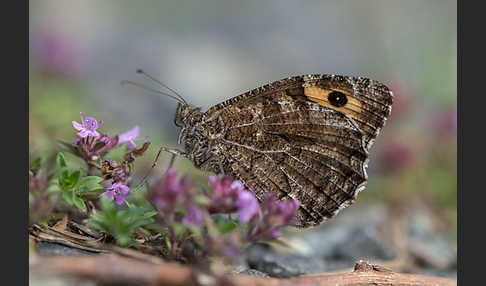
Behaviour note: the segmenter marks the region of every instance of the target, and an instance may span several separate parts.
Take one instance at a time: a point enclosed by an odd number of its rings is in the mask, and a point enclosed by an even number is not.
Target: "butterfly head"
[[[188,158],[194,162],[196,166],[200,166],[201,162],[205,160],[201,156],[200,152],[196,152],[195,150],[206,150],[208,145],[207,136],[202,133],[200,129],[200,124],[203,119],[203,114],[200,107],[195,107],[187,104],[179,103],[174,120],[175,125],[181,128],[178,140],[178,143],[183,145]]]
[[[195,125],[195,123],[199,122],[202,118],[202,114],[201,109],[200,107],[195,107],[188,104],[184,104],[180,103],[179,102],[177,110],[175,114],[174,122],[177,127],[181,127],[182,128]]]

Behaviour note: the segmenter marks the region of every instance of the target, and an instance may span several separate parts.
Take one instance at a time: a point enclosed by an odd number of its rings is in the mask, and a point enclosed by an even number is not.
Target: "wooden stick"
[[[261,286],[294,285],[318,285],[322,286],[333,285],[421,285],[425,286],[440,285],[457,285],[457,281],[453,279],[420,275],[396,273],[376,265],[372,265],[364,261],[359,261],[355,266],[354,271],[313,276],[304,276],[286,279],[266,278],[243,275],[217,275],[200,271],[194,267],[176,264],[155,264],[111,254],[93,256],[59,257],[44,257],[36,256],[31,259],[31,270],[35,273],[68,276],[91,280],[101,283],[123,284],[180,286],[191,285],[209,286],[214,285],[238,285]]]

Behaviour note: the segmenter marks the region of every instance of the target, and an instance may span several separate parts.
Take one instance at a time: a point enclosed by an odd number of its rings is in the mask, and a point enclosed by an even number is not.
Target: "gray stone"
[[[333,258],[339,260],[349,261],[353,263],[361,259],[367,260],[369,259],[390,260],[394,258],[395,256],[394,250],[381,238],[374,226],[355,226],[349,230],[349,234],[346,238],[339,242],[326,258]]]
[[[256,244],[247,248],[246,251],[247,262],[250,268],[266,273],[272,277],[285,278],[297,276],[304,274],[317,273],[326,271],[326,265],[323,260],[318,257],[312,257],[295,254],[279,253],[272,250],[268,245],[262,244]]]
[[[446,233],[437,230],[430,217],[423,213],[418,212],[409,220],[408,229],[408,247],[410,255],[415,259],[417,263],[433,269],[442,270],[455,269],[457,265],[457,254],[454,248],[451,240]]]
[[[322,257],[330,271],[346,268],[352,268],[357,260],[361,259],[370,260],[376,259],[383,260],[388,260],[393,259],[396,255],[394,250],[390,244],[383,238],[379,231],[380,226],[385,222],[386,212],[384,208],[380,206],[376,206],[368,208],[345,209],[337,216],[327,223],[310,232],[303,232],[297,239],[307,250],[303,253]]]

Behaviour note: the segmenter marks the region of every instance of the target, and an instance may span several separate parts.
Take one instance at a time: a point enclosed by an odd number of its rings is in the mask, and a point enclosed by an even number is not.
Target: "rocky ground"
[[[456,244],[442,226],[442,222],[437,216],[422,205],[417,205],[407,208],[394,209],[386,208],[381,205],[351,207],[342,211],[337,217],[319,227],[309,230],[288,230],[281,243],[263,244],[255,244],[246,249],[238,264],[233,267],[232,274],[242,273],[256,276],[285,278],[308,274],[338,271],[351,269],[359,259],[363,259],[387,267],[397,272],[456,278]],[[52,243],[39,243],[37,250],[38,255],[96,255],[90,252]],[[31,285],[55,285],[45,277],[37,279],[35,275],[31,279]],[[67,282],[56,285],[73,285]]]
[[[245,256],[235,271],[244,272],[256,270],[272,277],[290,277],[298,275],[351,269],[358,260],[363,259],[382,265],[387,265],[395,271],[455,278],[456,274],[456,248],[455,243],[447,232],[441,230],[432,213],[420,208],[413,210],[402,210],[397,214],[393,214],[383,206],[376,205],[368,207],[349,208],[341,212],[337,217],[321,226],[310,231],[293,231],[289,234],[290,238],[286,241],[292,250],[277,245],[257,244],[248,248]]]

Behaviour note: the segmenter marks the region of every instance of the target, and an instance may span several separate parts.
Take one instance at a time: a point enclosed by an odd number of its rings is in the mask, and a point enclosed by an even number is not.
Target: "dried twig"
[[[297,277],[288,279],[265,278],[242,275],[227,275],[221,276],[204,272],[188,266],[164,263],[158,264],[127,258],[112,254],[105,254],[97,256],[59,257],[35,257],[31,263],[31,271],[39,273],[47,273],[92,280],[101,283],[107,283],[129,285],[166,285],[170,286],[201,285],[207,286],[214,285],[256,285],[266,286],[289,285],[399,285],[457,285],[457,280],[419,275],[396,273],[382,267],[362,261],[358,262],[353,272],[335,273],[318,276]]]

